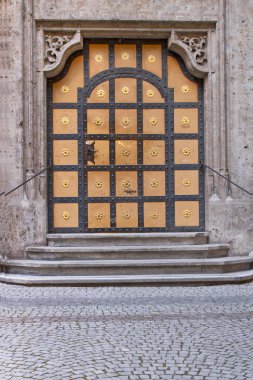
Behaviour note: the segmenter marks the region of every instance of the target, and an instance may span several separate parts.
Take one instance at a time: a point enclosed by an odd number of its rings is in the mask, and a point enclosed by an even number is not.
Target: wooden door
[[[49,176],[49,232],[99,232],[200,231],[204,230],[204,181],[199,162],[203,157],[203,104],[202,81],[194,78],[188,73],[181,59],[174,54],[167,51],[167,41],[155,40],[151,41],[85,40],[83,52],[79,52],[70,57],[61,75],[48,81],[48,120],[49,132],[48,159],[53,161],[53,168]]]

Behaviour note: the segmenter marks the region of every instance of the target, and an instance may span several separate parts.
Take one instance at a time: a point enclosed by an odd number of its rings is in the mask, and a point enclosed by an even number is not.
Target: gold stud
[[[185,86],[182,86],[182,92],[184,93],[188,93],[190,89],[189,88],[187,85],[183,85]]]
[[[148,90],[147,91],[147,95],[150,99],[151,98],[154,96],[154,91],[150,89]]]
[[[152,154],[150,155],[154,157],[158,155],[158,149],[156,148],[151,148],[150,154]]]
[[[157,213],[159,212],[153,212],[151,215],[153,219],[158,219],[159,214]]]
[[[105,91],[101,89],[100,88],[97,92],[97,94],[99,98],[103,98],[105,94]]]
[[[182,179],[184,180],[182,181],[184,186],[187,187],[189,187],[191,183],[190,179],[188,178],[184,178],[186,179]]]
[[[69,156],[70,151],[69,150],[68,148],[64,148],[61,153],[62,155],[66,157]]]
[[[63,85],[61,88],[62,93],[68,93],[69,91],[69,87],[67,85]]]
[[[189,156],[190,154],[190,149],[188,147],[184,147],[186,148],[183,148],[183,153],[185,156]]]
[[[101,220],[103,217],[103,216],[102,212],[97,212],[95,215],[95,216],[97,220]]]
[[[68,125],[69,123],[69,118],[65,116],[61,118],[61,123],[64,125]]]
[[[157,187],[158,185],[158,181],[155,179],[154,178],[151,182],[151,186],[153,187]]]
[[[151,117],[149,121],[150,125],[154,126],[157,125],[157,119],[155,117]]]
[[[95,187],[97,188],[101,188],[103,186],[103,182],[102,181],[98,179],[98,180],[95,181]]]
[[[122,122],[122,123],[124,126],[128,126],[130,123],[130,119],[127,117],[123,117]]]
[[[68,188],[70,184],[70,181],[68,179],[64,179],[63,181],[62,179],[62,185],[64,188]]]
[[[125,95],[129,94],[130,90],[129,88],[125,86],[125,87],[122,88],[122,93]]]
[[[185,116],[186,117],[183,117],[181,121],[183,125],[184,126],[188,126],[190,122],[190,121],[189,117]]]
[[[128,211],[124,211],[122,214],[122,216],[126,219],[130,219],[131,215],[132,214]]]
[[[183,215],[185,218],[189,218],[191,215],[191,214],[190,210],[186,209],[183,211]]]
[[[148,61],[152,63],[155,62],[156,59],[154,55],[149,55],[148,57]]]
[[[96,117],[94,120],[94,124],[97,126],[101,126],[102,124],[102,118],[100,117]]]
[[[122,59],[124,60],[128,60],[130,56],[129,55],[127,52],[123,52],[121,56]]]
[[[124,188],[128,188],[132,185],[131,184],[130,180],[126,179],[124,180],[123,180],[122,184]]]
[[[101,54],[96,54],[95,57],[95,61],[100,63],[101,61],[102,63],[103,58]]]
[[[65,220],[69,220],[70,219],[70,215],[68,211],[63,211],[62,214],[63,219]]]
[[[128,150],[124,150],[123,153],[124,156],[127,157],[130,155],[130,151]]]

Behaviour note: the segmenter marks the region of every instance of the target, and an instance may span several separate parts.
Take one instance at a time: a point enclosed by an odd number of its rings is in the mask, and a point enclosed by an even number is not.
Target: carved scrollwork
[[[46,49],[45,54],[45,62],[51,64],[56,62],[58,56],[63,48],[65,44],[69,42],[71,37],[70,35],[58,36],[45,35],[45,40],[48,46]]]
[[[188,46],[188,48],[193,55],[196,62],[200,65],[205,65],[206,62],[207,64],[207,53],[206,49],[207,45],[207,37],[205,36],[194,37],[180,36],[181,41]]]
[[[210,69],[210,63],[208,62],[207,33],[189,33],[188,35],[172,31],[169,41],[168,45],[169,49],[180,55],[183,59],[188,69],[193,76],[200,78],[202,78],[206,76]],[[186,86],[183,87],[186,89]]]
[[[45,65],[43,70],[47,75],[48,77],[52,77],[56,75],[61,71],[64,66],[66,61],[70,54],[76,51],[81,49],[83,45],[83,39],[79,29],[75,34],[71,34],[61,35],[59,33],[55,34],[45,34]]]

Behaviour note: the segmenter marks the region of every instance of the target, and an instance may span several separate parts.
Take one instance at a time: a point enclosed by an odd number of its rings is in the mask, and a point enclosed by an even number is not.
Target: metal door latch
[[[95,163],[95,158],[94,160],[95,152],[95,141],[91,143],[86,142],[85,145],[85,159],[86,163],[88,161],[93,163],[94,165]]]

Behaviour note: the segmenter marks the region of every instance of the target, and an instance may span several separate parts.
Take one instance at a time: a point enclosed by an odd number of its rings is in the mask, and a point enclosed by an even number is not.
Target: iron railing
[[[202,163],[200,163],[200,170],[203,167],[208,169],[216,174],[227,181],[228,182],[235,186],[249,195],[253,195],[253,193],[251,192],[250,192],[244,188],[237,184],[233,181],[231,180],[227,177],[223,175],[214,169],[207,165]]]
[[[209,166],[205,164],[201,163],[200,164],[200,169],[205,168],[209,169],[211,171],[227,181],[249,195],[253,195],[253,192],[250,192],[236,183]],[[4,192],[0,193],[0,196],[4,195],[6,196],[10,194],[19,188],[23,186],[27,183],[35,178],[44,172],[48,170],[52,167],[52,166],[51,162],[50,165],[39,172],[37,173],[29,179],[25,181],[11,190],[6,193]]]
[[[52,165],[50,162],[50,165],[37,173],[30,178],[14,188],[6,193],[4,192],[1,193],[0,196],[4,195],[6,196],[10,194],[19,188],[23,186],[27,183],[35,178],[44,172],[50,169]]]

